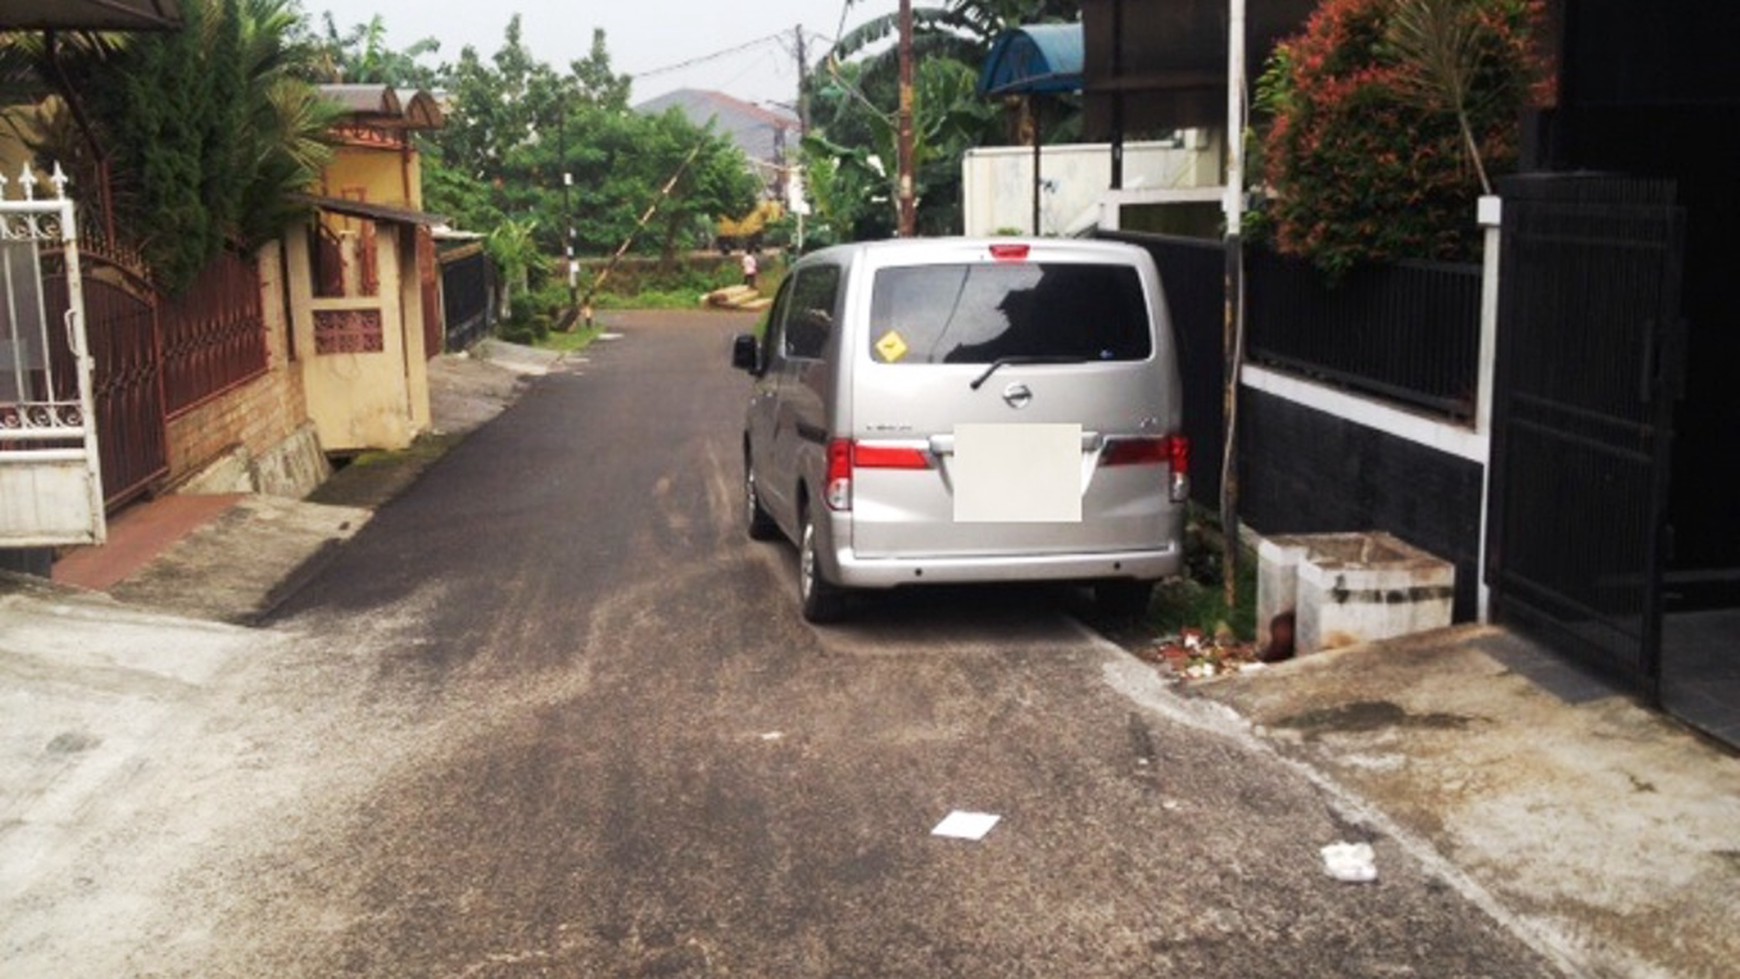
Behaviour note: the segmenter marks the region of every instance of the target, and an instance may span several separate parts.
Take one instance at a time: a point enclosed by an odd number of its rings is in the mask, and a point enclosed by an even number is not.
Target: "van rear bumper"
[[[1156,550],[1138,550],[1083,554],[858,559],[849,549],[837,549],[832,552],[837,564],[832,580],[845,587],[873,589],[926,584],[1042,581],[1102,580],[1118,578],[1156,580],[1178,574],[1182,566],[1181,549],[1174,547]]]

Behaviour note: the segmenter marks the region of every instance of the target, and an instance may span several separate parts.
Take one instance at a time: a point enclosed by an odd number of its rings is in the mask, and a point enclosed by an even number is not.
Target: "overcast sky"
[[[843,10],[848,30],[875,16],[895,11],[899,0],[855,0],[847,10],[843,0],[624,0],[609,3],[563,0],[301,0],[319,28],[324,12],[331,11],[341,31],[380,15],[386,27],[389,46],[400,51],[421,38],[434,37],[442,45],[432,63],[457,61],[462,47],[472,45],[486,59],[500,47],[508,21],[516,11],[522,15],[522,37],[535,58],[561,71],[588,52],[594,28],[603,28],[614,71],[634,76],[633,101],[640,102],[681,87],[717,90],[751,102],[794,102],[796,89],[795,30],[800,23],[811,40],[810,60],[839,34]],[[745,49],[677,71],[660,70],[741,47]],[[916,0],[916,6],[932,6],[931,0]]]

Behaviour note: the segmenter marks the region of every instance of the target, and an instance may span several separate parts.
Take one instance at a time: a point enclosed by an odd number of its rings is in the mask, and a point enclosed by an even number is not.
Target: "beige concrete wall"
[[[418,264],[417,236],[415,227],[402,227],[399,234],[399,267],[407,272],[400,280],[400,301],[403,312],[402,327],[405,337],[407,402],[415,432],[427,431],[433,425],[427,366],[428,355],[424,330],[423,295]]]
[[[329,452],[352,452],[370,449],[392,450],[407,447],[418,432],[427,427],[429,415],[426,367],[423,362],[420,320],[408,326],[405,288],[400,285],[400,270],[408,255],[414,256],[414,236],[411,228],[385,225],[378,228],[380,295],[371,297],[313,298],[305,228],[294,228],[287,239],[292,289],[292,333],[297,351],[303,359],[302,376],[309,416],[315,421],[321,444]],[[383,323],[382,351],[362,353],[317,353],[314,326],[316,312],[378,309]]]
[[[411,149],[349,145],[335,147],[333,158],[324,171],[321,192],[329,196],[421,210],[422,196],[420,154]]]

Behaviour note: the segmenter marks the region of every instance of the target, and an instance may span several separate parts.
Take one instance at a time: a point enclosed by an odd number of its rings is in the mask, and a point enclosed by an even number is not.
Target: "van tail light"
[[[994,260],[1002,262],[1023,262],[1028,259],[1030,252],[1030,246],[1026,244],[992,244],[989,248],[990,255]]]
[[[851,510],[852,501],[852,441],[843,439],[837,439],[828,443],[827,454],[826,486],[824,500],[829,509],[837,511]]]
[[[923,470],[932,468],[932,462],[926,451],[918,448],[862,444],[846,439],[835,439],[827,445],[827,481],[824,499],[827,506],[834,511],[843,511],[852,509],[852,483],[855,470],[863,469]]]
[[[1162,437],[1118,439],[1108,442],[1102,452],[1101,465],[1109,467],[1136,465],[1166,465],[1169,469],[1169,497],[1173,502],[1182,503],[1188,499],[1190,451],[1189,439],[1181,434]]]

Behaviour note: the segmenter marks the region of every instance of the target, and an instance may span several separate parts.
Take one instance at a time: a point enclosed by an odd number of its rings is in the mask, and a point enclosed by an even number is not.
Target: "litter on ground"
[[[1151,646],[1137,652],[1139,658],[1158,665],[1171,681],[1181,683],[1263,668],[1257,646],[1241,642],[1229,634],[1211,636],[1199,629],[1185,629],[1179,635],[1158,640]]]
[[[932,831],[932,835],[936,836],[976,841],[982,840],[1002,817],[993,814],[955,810],[943,819]]]
[[[1368,843],[1336,843],[1321,848],[1326,874],[1337,880],[1350,883],[1365,883],[1375,881],[1377,875],[1374,850]]]

